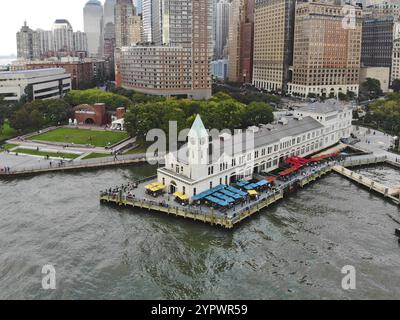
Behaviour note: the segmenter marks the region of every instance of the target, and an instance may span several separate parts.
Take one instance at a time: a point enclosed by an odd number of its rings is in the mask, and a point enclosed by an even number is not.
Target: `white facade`
[[[46,54],[47,52],[54,51],[54,42],[53,31],[49,30],[47,30],[37,29],[36,31],[39,37],[40,45],[40,50],[41,54]]]
[[[33,100],[40,99],[53,99],[60,98],[66,94],[67,92],[71,90],[71,75],[61,68],[50,68],[48,69],[25,70],[10,72],[0,72],[0,95],[5,95],[5,100],[10,101],[18,101],[25,93],[25,89],[30,85],[32,86],[33,96]]]
[[[251,179],[254,173],[266,173],[277,169],[281,161],[290,156],[308,156],[336,144],[342,138],[349,137],[351,133],[352,109],[335,102],[330,101],[326,104],[317,104],[298,109],[294,118],[288,119],[282,119],[277,123],[250,128],[254,134],[254,143],[252,147],[238,153],[228,154],[224,152],[215,160],[210,161],[210,146],[217,142],[221,143],[223,135],[209,143],[209,135],[202,123],[200,117],[197,117],[188,135],[188,143],[177,153],[169,153],[165,158],[165,167],[158,169],[158,182],[167,186],[168,193],[182,192],[190,197],[221,184],[228,184],[243,178]],[[234,146],[240,145],[234,137],[223,141],[224,150],[234,140]]]
[[[83,51],[88,52],[88,42],[86,33],[79,31],[75,32],[74,33],[74,50],[77,51]]]
[[[306,97],[310,94],[315,94],[315,96],[321,96],[325,95],[326,97],[330,97],[330,95],[334,95],[336,97],[341,93],[346,94],[350,91],[354,93],[358,97],[359,89],[359,84],[341,85],[336,84],[328,85],[303,85],[291,83],[288,83],[288,93],[292,95],[296,95],[296,94],[301,96]]]
[[[56,20],[53,26],[54,47],[55,51],[73,51],[74,49],[73,30],[71,25],[67,20],[63,19],[58,19],[60,20]]]

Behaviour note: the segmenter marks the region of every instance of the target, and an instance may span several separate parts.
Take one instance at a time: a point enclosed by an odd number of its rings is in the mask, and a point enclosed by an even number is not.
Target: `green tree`
[[[394,92],[400,92],[400,79],[394,79],[392,82],[392,86],[391,86]]]
[[[272,107],[267,104],[263,102],[252,102],[246,107],[244,112],[243,117],[242,127],[246,127],[255,125],[266,124],[270,123],[274,120],[273,111]]]
[[[73,107],[82,104],[86,104],[105,103],[108,110],[114,110],[119,107],[129,108],[132,104],[131,100],[127,97],[109,92],[106,92],[99,89],[89,89],[87,90],[72,90],[66,95],[64,99],[69,105]]]
[[[370,98],[368,99],[373,99],[378,97],[382,95],[381,85],[379,80],[372,78],[366,78],[366,81],[363,82],[360,89],[363,96]]]

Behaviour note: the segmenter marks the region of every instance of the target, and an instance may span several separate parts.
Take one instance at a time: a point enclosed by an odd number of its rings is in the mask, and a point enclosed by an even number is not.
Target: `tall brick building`
[[[228,52],[228,80],[233,82],[244,83],[252,83],[253,61],[253,51],[254,29],[254,0],[233,0],[231,4],[230,20],[229,25]]]
[[[358,94],[359,86],[362,22],[362,9],[357,6],[350,7],[354,14],[354,25],[344,25],[342,21],[346,21],[346,13],[342,5],[329,4],[325,3],[307,2],[309,3],[297,3],[295,17],[292,81],[288,85],[288,93],[305,97],[311,94],[318,96],[336,96],[340,93],[345,94],[350,91]]]

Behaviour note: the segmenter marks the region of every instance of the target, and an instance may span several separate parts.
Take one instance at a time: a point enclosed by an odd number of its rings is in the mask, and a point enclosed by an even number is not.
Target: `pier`
[[[144,190],[144,185],[156,181],[154,177],[149,180],[141,182],[135,191],[135,196],[131,197],[124,192],[112,193],[100,193],[100,202],[104,204],[112,204],[120,207],[135,208],[155,212],[163,213],[169,216],[174,216],[228,229],[232,229],[248,218],[278,202],[297,190],[303,188],[326,175],[332,172],[336,173],[364,187],[381,195],[396,204],[400,206],[400,186],[396,187],[389,187],[368,178],[349,169],[353,167],[365,166],[377,164],[386,164],[400,169],[400,162],[386,156],[376,156],[373,154],[368,154],[363,156],[349,157],[340,161],[331,161],[321,164],[316,167],[307,167],[302,169],[294,176],[289,180],[285,182],[279,181],[275,187],[264,193],[260,191],[260,197],[256,200],[250,200],[241,205],[237,205],[223,213],[213,208],[191,204],[183,206],[170,199],[170,196],[159,199],[151,197],[138,190]]]
[[[279,186],[260,194],[259,200],[247,201],[241,205],[237,205],[223,213],[210,207],[191,205],[183,206],[171,201],[167,201],[165,197],[160,199],[152,199],[141,194],[138,196],[130,197],[125,193],[121,191],[112,194],[108,193],[100,193],[100,202],[104,204],[112,204],[120,207],[135,208],[162,213],[168,215],[192,220],[227,229],[232,229],[241,222],[276,203],[299,188],[302,188],[332,171],[333,165],[325,164],[316,169],[309,169],[301,175],[297,176],[291,180],[281,184]],[[140,183],[137,187],[138,190],[143,189],[145,184],[152,182],[154,180],[147,180]]]
[[[333,166],[333,171],[350,180],[370,190],[374,191],[379,194],[393,201],[395,204],[400,205],[400,185],[397,187],[389,187],[381,183],[379,183],[373,180],[339,165]]]

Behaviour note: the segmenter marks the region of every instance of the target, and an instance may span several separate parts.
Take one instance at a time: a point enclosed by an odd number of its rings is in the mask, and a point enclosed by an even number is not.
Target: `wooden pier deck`
[[[238,208],[235,212],[235,216],[225,216],[222,214],[213,210],[206,211],[202,211],[194,206],[167,206],[157,202],[156,200],[150,201],[143,199],[128,199],[124,196],[107,195],[100,195],[100,203],[119,205],[118,206],[130,207],[143,209],[151,211],[155,211],[169,215],[179,217],[209,224],[213,226],[219,226],[227,229],[231,229],[246,219],[276,203],[285,197],[287,186],[278,190],[273,194],[268,197],[261,200],[244,205],[244,208]],[[294,186],[302,188],[332,171],[332,167],[326,167],[312,175],[296,181]]]
[[[365,187],[393,201],[395,204],[400,205],[400,188],[391,188],[383,184],[377,182],[373,180],[339,165],[333,167],[333,171],[356,183]]]

